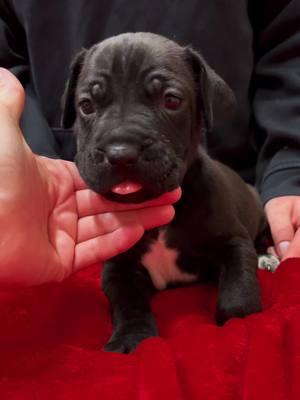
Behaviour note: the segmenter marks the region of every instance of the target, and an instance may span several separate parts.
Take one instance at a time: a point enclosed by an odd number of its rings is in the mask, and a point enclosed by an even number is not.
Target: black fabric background
[[[72,131],[63,131],[60,126],[60,101],[68,75],[70,62],[81,47],[87,47],[109,36],[128,31],[149,31],[162,34],[184,45],[191,45],[203,54],[209,63],[235,91],[239,107],[237,117],[232,123],[210,133],[207,139],[210,154],[236,169],[246,181],[254,183],[257,160],[257,183],[262,193],[263,201],[282,194],[300,194],[300,186],[296,177],[300,168],[300,1],[266,0],[191,0],[187,1],[175,0],[88,0],[0,0],[0,65],[11,69],[23,83],[27,94],[26,106],[22,118],[22,129],[27,140],[34,152],[52,157],[72,159],[75,147]]]

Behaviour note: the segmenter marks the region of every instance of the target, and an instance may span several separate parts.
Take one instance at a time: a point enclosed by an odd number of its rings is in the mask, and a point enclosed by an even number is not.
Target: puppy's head
[[[182,47],[172,41],[160,36],[148,33],[129,33],[110,38],[94,46],[89,50],[82,50],[73,62],[71,74],[64,96],[63,124],[66,129],[73,126],[77,141],[76,163],[80,173],[90,188],[112,200],[123,202],[139,202],[159,195],[180,185],[188,167],[196,156],[197,146],[201,139],[201,132],[211,129],[215,122],[222,123],[231,112],[234,102],[234,96],[226,84],[206,63],[200,55],[191,49]]]

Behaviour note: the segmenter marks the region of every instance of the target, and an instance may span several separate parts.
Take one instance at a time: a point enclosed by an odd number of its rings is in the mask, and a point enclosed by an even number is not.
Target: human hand
[[[6,70],[0,68],[0,247],[0,285],[31,285],[54,281],[60,281],[82,268],[96,262],[106,260],[130,248],[141,238],[145,230],[168,223],[174,217],[174,208],[170,205],[180,198],[180,189],[165,194],[159,198],[137,205],[124,205],[110,202],[88,189],[79,175],[74,163],[34,155],[26,143],[19,127],[19,118],[24,104],[24,92],[20,84],[14,76]]]
[[[292,257],[300,257],[300,196],[281,196],[270,200],[266,203],[265,208],[266,215],[270,226],[275,248],[275,253],[283,260]]]

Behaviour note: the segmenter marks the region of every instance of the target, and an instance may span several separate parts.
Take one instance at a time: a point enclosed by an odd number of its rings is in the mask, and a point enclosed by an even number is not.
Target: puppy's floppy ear
[[[234,93],[219,75],[209,66],[201,55],[190,47],[186,47],[185,50],[186,60],[191,67],[195,78],[196,83],[199,89],[198,95],[200,103],[200,110],[199,111],[203,113],[204,120],[207,130],[210,130],[225,123],[233,117],[236,111],[236,101]]]
[[[86,49],[82,49],[76,56],[71,65],[71,73],[68,81],[66,85],[64,93],[62,97],[62,113],[61,124],[63,128],[67,129],[72,127],[74,123],[76,118],[75,99],[75,92],[79,75],[81,71],[87,51]]]

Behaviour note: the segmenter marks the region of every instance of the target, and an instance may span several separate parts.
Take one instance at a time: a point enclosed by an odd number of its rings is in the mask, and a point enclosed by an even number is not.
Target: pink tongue
[[[112,192],[117,194],[124,195],[137,192],[137,191],[141,190],[142,186],[142,185],[139,184],[134,182],[126,181],[116,185],[112,188]]]

